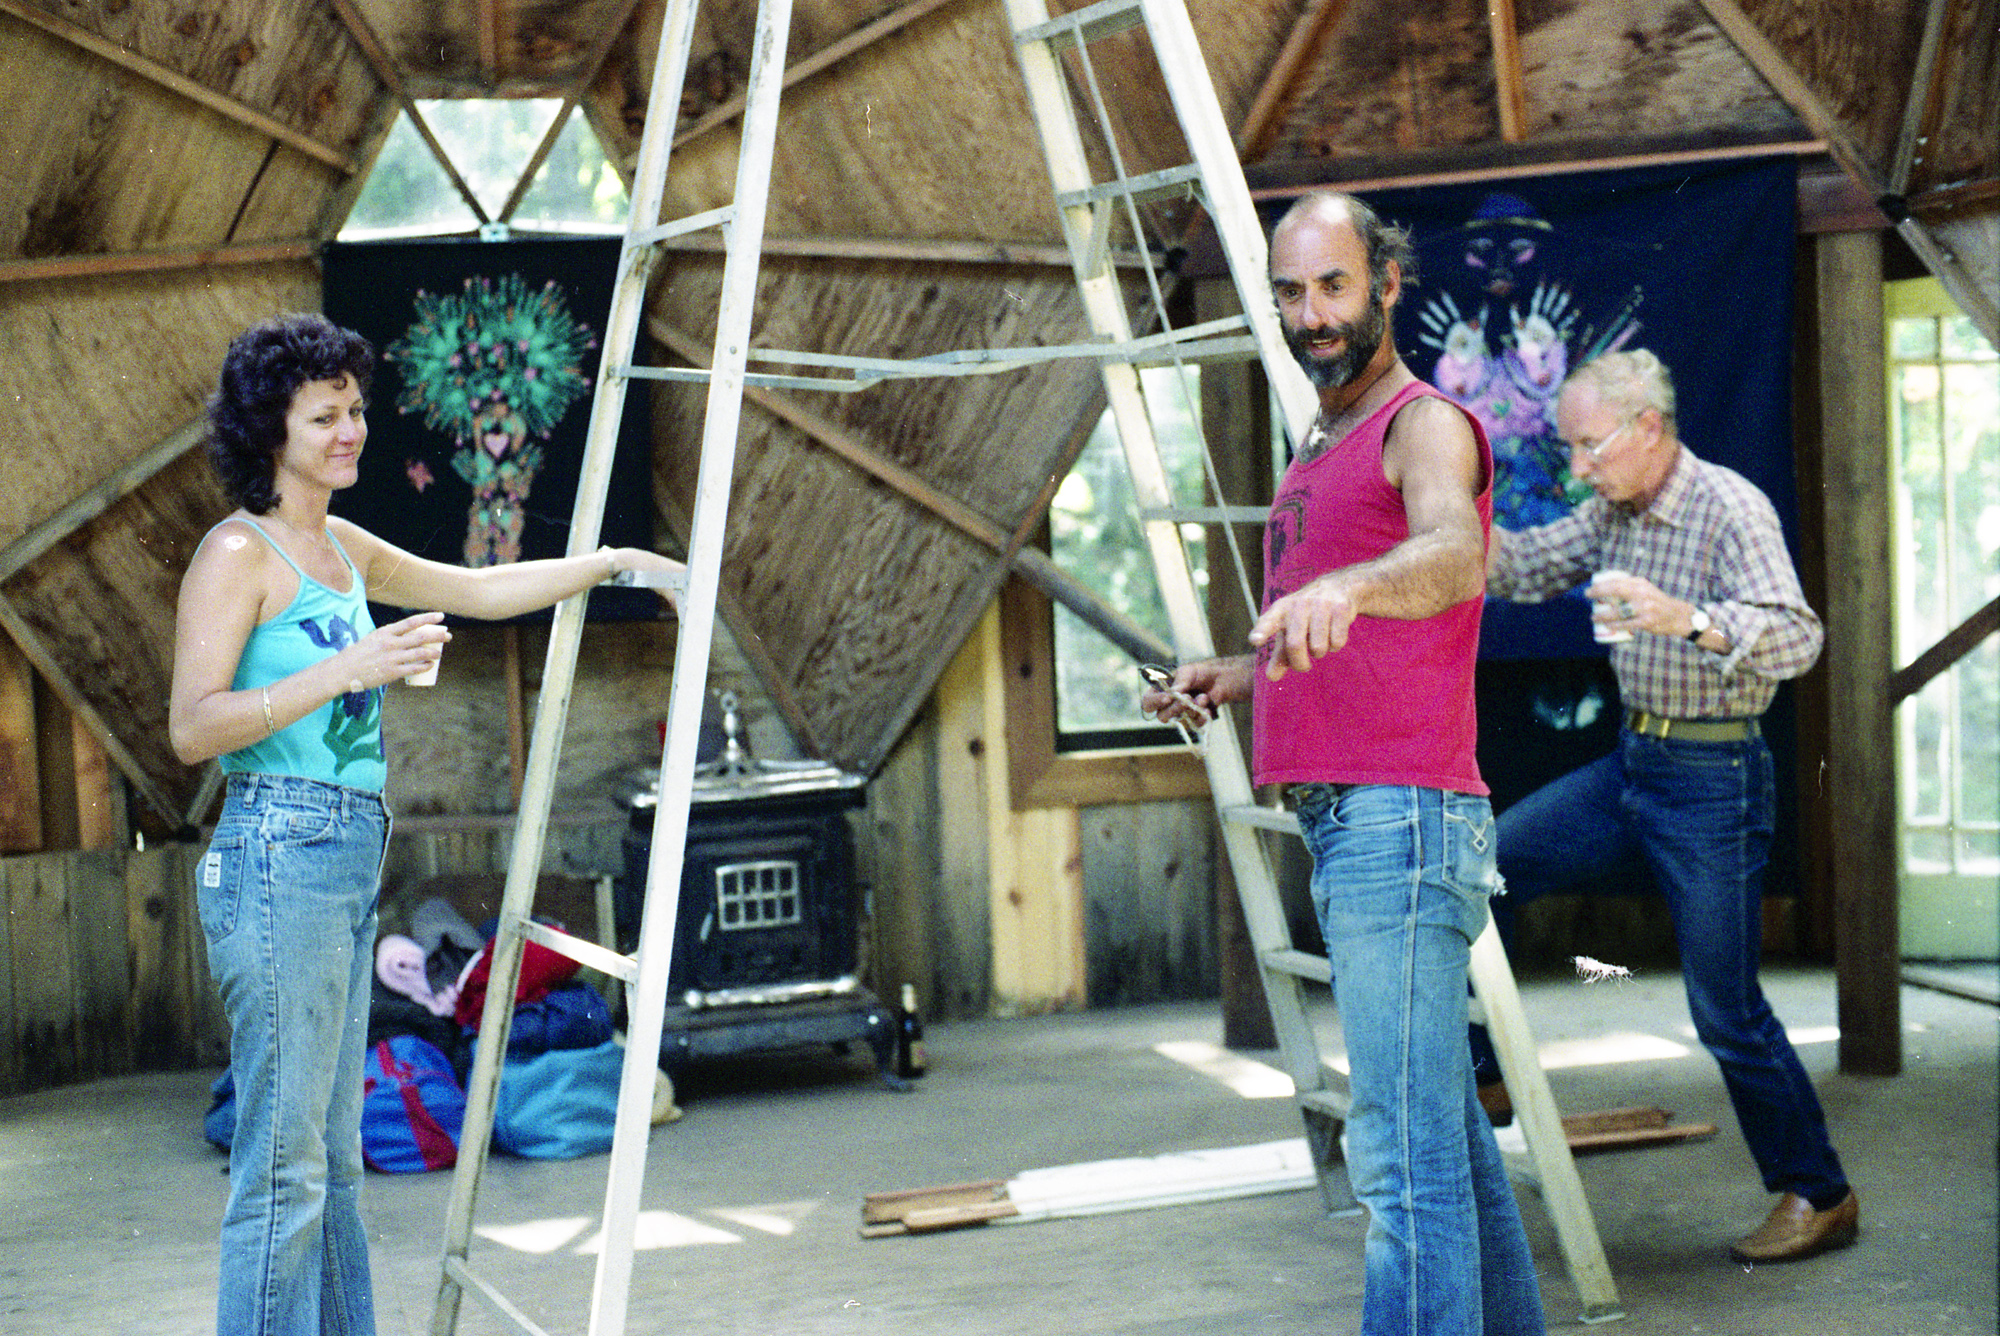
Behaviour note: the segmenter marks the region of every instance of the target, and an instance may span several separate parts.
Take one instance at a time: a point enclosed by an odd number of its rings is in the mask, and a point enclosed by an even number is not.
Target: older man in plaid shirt
[[[1571,375],[1558,401],[1557,430],[1570,449],[1571,472],[1596,492],[1567,517],[1514,534],[1494,529],[1487,588],[1495,596],[1532,603],[1589,581],[1597,635],[1607,641],[1627,715],[1616,752],[1547,785],[1504,811],[1499,822],[1498,866],[1514,897],[1531,896],[1607,869],[1635,850],[1644,853],[1669,901],[1696,1033],[1719,1062],[1736,1114],[1768,1191],[1783,1194],[1764,1224],[1730,1249],[1743,1262],[1791,1261],[1852,1242],[1859,1205],[1831,1145],[1814,1088],[1756,982],[1761,944],[1761,886],[1773,825],[1772,760],[1757,723],[1780,681],[1808,671],[1824,643],[1821,622],[1806,604],[1771,502],[1740,474],[1698,458],[1675,437],[1675,395],[1666,368],[1648,351],[1601,356]]]

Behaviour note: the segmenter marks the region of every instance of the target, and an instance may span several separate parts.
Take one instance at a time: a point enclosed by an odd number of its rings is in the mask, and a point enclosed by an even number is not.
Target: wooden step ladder
[[[1243,316],[1293,442],[1303,440],[1319,405],[1285,344],[1269,288],[1266,242],[1183,0],[1107,0],[1051,18],[1044,0],[1003,0],[1050,171],[1062,224],[1093,333],[1105,342],[1102,371],[1106,395],[1129,468],[1145,536],[1179,656],[1186,662],[1216,653],[1179,532],[1182,522],[1220,521],[1226,529],[1244,515],[1237,509],[1175,505],[1130,347],[1134,334],[1110,256],[1112,229],[1120,222],[1143,241],[1138,203],[1170,194],[1192,195],[1211,219],[1234,280]],[[1329,1209],[1352,1204],[1339,1163],[1338,1137],[1349,1106],[1345,1080],[1322,1060],[1302,986],[1331,982],[1328,961],[1294,948],[1261,830],[1299,831],[1292,813],[1258,804],[1227,712],[1210,723],[1202,755],[1277,1036]],[[1588,1322],[1622,1316],[1602,1246],[1496,930],[1490,922],[1470,953],[1475,1005],[1492,1032],[1527,1144],[1529,1165],[1514,1167],[1545,1200]],[[1194,162],[1128,176],[1089,53],[1091,42],[1144,28]],[[1071,88],[1087,92],[1114,175],[1108,182],[1094,179]],[[1149,265],[1152,313],[1164,323],[1166,306]],[[1075,61],[1067,78],[1062,63],[1067,53]]]

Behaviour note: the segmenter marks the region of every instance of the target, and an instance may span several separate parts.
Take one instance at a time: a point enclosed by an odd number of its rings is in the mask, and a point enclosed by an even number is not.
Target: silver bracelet
[[[263,715],[267,728],[267,736],[274,735],[277,730],[272,711],[268,686],[261,689],[261,698]]]

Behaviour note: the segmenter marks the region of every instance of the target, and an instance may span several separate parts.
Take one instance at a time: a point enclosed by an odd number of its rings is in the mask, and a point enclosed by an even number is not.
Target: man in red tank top
[[[1413,265],[1406,236],[1346,195],[1318,191],[1301,198],[1272,232],[1271,285],[1290,347],[1320,396],[1320,413],[1284,477],[1266,529],[1266,604],[1249,637],[1253,653],[1181,665],[1172,685],[1203,707],[1250,700],[1257,781],[1289,784],[1314,865],[1312,896],[1325,938],[1351,1067],[1347,1154],[1351,1185],[1371,1213],[1365,1245],[1364,1336],[1513,1336],[1545,1330],[1534,1266],[1489,1121],[1477,1101],[1464,1033],[1469,946],[1488,921],[1487,897],[1495,888],[1493,819],[1474,756],[1473,675],[1491,519],[1492,455],[1477,423],[1410,372],[1396,354],[1389,321]],[[1153,690],[1140,703],[1168,719],[1179,711],[1170,694]]]

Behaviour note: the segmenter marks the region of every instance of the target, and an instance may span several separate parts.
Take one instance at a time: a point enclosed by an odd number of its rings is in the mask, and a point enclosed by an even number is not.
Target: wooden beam
[[[1990,342],[2000,345],[2000,307],[1972,280],[1956,256],[1938,242],[1929,229],[1910,214],[1906,204],[1888,191],[1885,181],[1827,102],[1816,94],[1768,37],[1750,20],[1736,0],[1698,0],[1705,12],[1814,134],[1825,140],[1834,159],[1883,204],[1898,232]]]
[[[1908,204],[1912,213],[1932,221],[1970,212],[1988,213],[2000,205],[2000,176],[1988,176],[1931,189],[1909,199]]]
[[[201,269],[317,258],[320,242],[304,238],[295,240],[250,243],[112,254],[90,254],[31,259],[0,260],[0,284],[137,273]]]
[[[1899,704],[1922,689],[1931,681],[1949,669],[1985,639],[2000,629],[2000,597],[1988,603],[1904,668],[1891,675],[1888,688],[1891,705]]]
[[[332,7],[384,86],[388,88],[453,185],[482,226],[491,220],[417,108],[391,56],[372,27],[351,0],[330,0]]]
[[[1237,138],[1240,159],[1248,163],[1262,159],[1275,144],[1286,115],[1299,95],[1304,70],[1314,62],[1347,10],[1348,0],[1309,0],[1280,50],[1250,106]]]
[[[481,81],[490,90],[496,88],[499,80],[498,58],[500,23],[497,0],[477,0],[474,20],[477,31],[477,57]]]
[[[557,114],[498,214],[499,222],[510,222],[515,212],[579,103],[597,79],[614,46],[624,35],[638,0],[622,0],[621,8],[604,25],[583,63],[579,76],[567,94]]]
[[[1887,193],[1906,196],[1919,144],[1935,130],[1940,108],[1937,80],[1938,69],[1943,57],[1943,36],[1953,5],[1952,0],[1929,0],[1911,89],[1905,104],[1904,115],[1892,156],[1886,184]]]
[[[23,0],[0,0],[0,10],[41,30],[207,108],[351,176],[357,167],[350,156],[301,132],[275,118]]]
[[[1893,718],[1887,687],[1892,663],[1894,594],[1890,546],[1894,512],[1889,481],[1880,233],[1846,232],[1815,237],[1817,363],[1824,473],[1819,517],[1829,558],[1824,616],[1830,653],[1825,663],[1829,736],[1822,802],[1837,818],[1828,823],[1834,910],[1840,1062],[1843,1071],[1892,1076],[1902,1068],[1899,978],[1896,751]]]
[[[130,780],[135,790],[170,824],[178,828],[181,816],[167,795],[146,772],[66,674],[59,660],[4,595],[0,595],[0,624],[49,685],[84,726],[98,739],[114,764]]]
[[[72,501],[0,551],[0,584],[5,582],[44,553],[202,441],[206,425],[202,419],[184,425]]]
[[[1525,86],[1518,36],[1514,0],[1487,0],[1495,80],[1497,110],[1502,139],[1510,144],[1524,140],[1526,123]]]
[[[41,791],[39,748],[37,742],[34,679],[31,665],[8,637],[0,637],[0,854],[38,852],[44,845],[39,795]]]
[[[782,78],[781,89],[789,89],[844,59],[897,32],[937,10],[958,0],[912,0],[900,7],[788,66]],[[742,115],[745,104],[744,96],[737,96],[719,105],[675,137],[672,147],[677,149]]]

